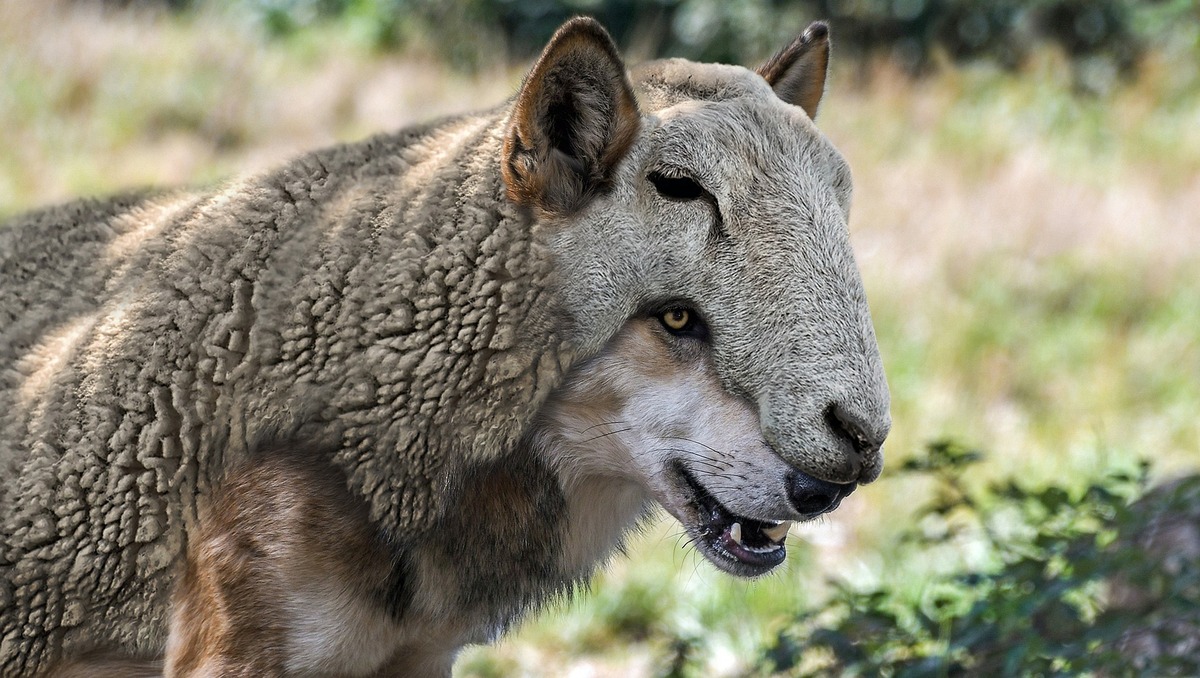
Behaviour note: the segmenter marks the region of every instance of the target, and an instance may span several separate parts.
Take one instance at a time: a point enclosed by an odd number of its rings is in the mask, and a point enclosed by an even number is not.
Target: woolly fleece
[[[0,228],[0,509],[3,538],[0,550],[0,674],[9,675],[40,669],[43,656],[115,644],[154,656],[165,642],[165,604],[186,530],[196,520],[196,500],[261,439],[320,441],[332,448],[354,491],[367,498],[373,518],[402,538],[413,538],[434,521],[454,464],[489,458],[512,446],[572,360],[565,317],[548,293],[554,269],[534,222],[505,199],[498,166],[504,115],[497,111],[313,153],[270,173],[232,183],[215,192],[128,196],[105,202],[81,201],[25,215]],[[87,625],[88,633],[76,632],[86,615],[108,620]]]

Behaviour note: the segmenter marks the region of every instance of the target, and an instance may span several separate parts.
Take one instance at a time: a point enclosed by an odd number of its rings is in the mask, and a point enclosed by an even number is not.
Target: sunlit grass
[[[468,78],[420,56],[383,55],[364,49],[344,25],[321,26],[285,42],[264,42],[262,33],[241,14],[220,12],[215,5],[195,14],[175,16],[154,12],[121,12],[88,3],[73,4],[48,3],[0,3],[0,125],[5,143],[0,151],[0,217],[37,204],[111,191],[116,187],[208,183],[233,174],[262,169],[306,150],[502,101],[519,81],[520,69],[497,64],[494,71]]]
[[[1065,60],[1048,52],[1014,75],[988,67],[948,70],[915,82],[884,63],[836,70],[818,123],[846,155],[856,175],[852,229],[892,390],[894,427],[886,449],[890,465],[913,455],[932,440],[954,437],[989,454],[973,481],[1009,476],[1082,483],[1107,468],[1129,468],[1148,458],[1160,475],[1200,466],[1200,82],[1195,54],[1151,54],[1140,79],[1101,97],[1075,96]],[[0,216],[79,194],[101,194],[134,185],[200,183],[278,163],[300,151],[502,101],[516,85],[522,69],[500,65],[480,77],[457,74],[421,55],[381,55],[358,47],[350,27],[324,26],[275,43],[233,17],[212,12],[191,16],[105,12],[83,4],[0,3]],[[829,576],[865,585],[887,580],[921,601],[929,575],[957,559],[987,559],[964,544],[961,552],[897,561],[893,541],[929,488],[916,479],[886,479],[858,491],[833,518],[794,531],[787,568],[759,582],[745,582],[720,575],[685,545],[674,522],[656,524],[574,600],[530,621],[496,647],[468,650],[458,670],[461,675],[664,675],[679,653],[694,653],[713,675],[736,674],[776,625],[822,598]]]

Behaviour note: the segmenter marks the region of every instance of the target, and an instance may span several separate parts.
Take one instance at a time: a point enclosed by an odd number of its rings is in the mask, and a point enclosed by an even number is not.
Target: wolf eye
[[[691,317],[689,311],[685,309],[673,309],[666,312],[662,315],[662,321],[668,329],[676,331],[683,331],[691,322]]]
[[[683,307],[674,307],[659,314],[659,319],[664,328],[671,334],[676,336],[703,339],[707,336],[707,329],[695,312]]]
[[[689,201],[694,200],[706,195],[707,191],[691,178],[685,177],[671,177],[655,172],[648,175],[649,180],[661,196],[672,200]]]

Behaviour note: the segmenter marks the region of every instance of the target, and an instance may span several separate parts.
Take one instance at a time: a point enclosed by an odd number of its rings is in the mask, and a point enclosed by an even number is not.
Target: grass
[[[818,122],[849,159],[857,180],[851,227],[893,393],[894,428],[887,447],[890,466],[912,456],[932,440],[954,438],[988,451],[988,461],[970,469],[973,484],[1007,476],[1082,485],[1106,469],[1134,468],[1145,457],[1160,477],[1200,466],[1200,222],[1200,76],[1193,51],[1151,53],[1140,78],[1097,98],[1072,94],[1070,67],[1058,54],[1042,53],[1016,75],[976,66],[913,81],[885,63],[838,67]],[[273,43],[234,16],[211,12],[182,16],[110,10],[82,3],[2,3],[0,7],[0,216],[65,198],[145,184],[206,183],[231,174],[263,169],[303,150],[501,101],[514,89],[523,69],[501,65],[474,77],[456,74],[422,54],[377,54],[358,47],[351,26],[320,26]],[[825,598],[831,576],[857,587],[889,582],[920,595],[939,563],[898,555],[895,539],[929,485],[898,476],[862,489],[832,518],[794,530],[788,565],[762,582],[743,582],[720,575],[681,543],[677,525],[657,523],[572,603],[535,618],[495,647],[468,649],[457,668],[459,675],[666,675],[687,655],[712,675],[737,675],[783,620]]]

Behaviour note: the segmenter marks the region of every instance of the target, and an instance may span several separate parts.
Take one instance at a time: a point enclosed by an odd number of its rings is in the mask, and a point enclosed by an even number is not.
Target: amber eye
[[[706,341],[709,335],[705,322],[695,310],[686,306],[674,306],[658,313],[657,318],[667,332],[677,338]]]
[[[691,323],[691,314],[687,309],[677,308],[666,311],[662,314],[661,319],[663,323],[669,330],[678,331],[685,331]]]

